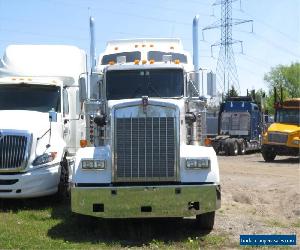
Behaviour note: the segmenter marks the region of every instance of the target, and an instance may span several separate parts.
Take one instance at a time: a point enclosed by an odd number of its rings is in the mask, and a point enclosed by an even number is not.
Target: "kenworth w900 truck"
[[[205,123],[202,111],[206,106],[199,96],[193,96],[199,86],[191,79],[196,79],[194,66],[189,55],[183,48],[179,39],[134,39],[132,40],[120,40],[108,42],[106,49],[99,57],[97,69],[91,77],[91,94],[94,99],[85,100],[86,137],[82,141],[83,148],[77,151],[71,190],[71,206],[74,213],[106,218],[170,217],[196,216],[201,228],[212,229],[214,222],[215,210],[219,208],[221,199],[219,173],[217,158],[213,148],[201,145],[202,128]]]
[[[74,46],[54,45],[9,45],[0,63],[0,198],[25,198],[49,195],[58,192],[61,196],[67,192],[68,186],[70,156],[74,155],[79,145],[80,136],[78,127],[80,123],[78,117],[80,110],[79,96],[78,91],[79,79],[86,70],[86,55],[82,50]]]

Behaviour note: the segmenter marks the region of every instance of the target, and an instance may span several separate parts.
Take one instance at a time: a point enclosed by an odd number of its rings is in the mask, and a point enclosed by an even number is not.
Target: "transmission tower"
[[[233,86],[239,94],[240,92],[239,82],[237,70],[235,62],[234,52],[232,46],[234,44],[239,43],[241,47],[241,53],[243,53],[243,42],[240,40],[236,40],[232,38],[232,26],[244,23],[251,22],[252,24],[252,33],[253,31],[253,20],[249,20],[235,19],[232,18],[232,3],[238,0],[218,0],[212,5],[214,6],[221,5],[221,18],[213,24],[206,27],[202,29],[203,40],[204,38],[203,31],[211,29],[220,28],[221,30],[221,40],[211,45],[211,53],[213,56],[213,47],[220,46],[219,54],[216,71],[217,77],[217,82],[223,93],[225,92],[228,93],[231,86]]]

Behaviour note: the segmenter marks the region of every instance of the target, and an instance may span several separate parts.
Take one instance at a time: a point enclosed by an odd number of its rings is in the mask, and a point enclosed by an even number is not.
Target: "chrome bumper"
[[[72,187],[71,192],[71,203],[72,211],[76,213],[93,216],[107,218],[127,218],[150,217],[186,217],[213,211],[220,208],[221,196],[219,185],[211,184],[203,185],[180,185],[158,186],[102,187]]]

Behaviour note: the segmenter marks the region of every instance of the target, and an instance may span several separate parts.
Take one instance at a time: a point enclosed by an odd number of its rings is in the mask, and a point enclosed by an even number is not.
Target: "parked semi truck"
[[[93,98],[85,100],[86,137],[80,142],[84,147],[77,151],[71,190],[71,207],[73,212],[80,214],[106,218],[170,217],[196,216],[199,227],[209,229],[213,227],[215,214],[215,210],[219,208],[221,199],[219,173],[217,158],[213,148],[200,145],[202,124],[206,123],[200,113],[205,107],[205,103],[197,97],[192,96],[198,85],[191,79],[197,79],[194,67],[188,52],[184,51],[180,39],[148,39],[119,40],[108,42],[105,50],[99,57],[97,69],[92,69],[90,87]],[[194,25],[199,21],[195,18]]]
[[[275,109],[274,123],[271,124],[263,135],[262,148],[261,152],[264,159],[267,162],[273,161],[277,155],[296,156],[300,156],[300,98],[294,98],[283,101],[281,96],[280,101],[277,101],[276,90],[275,91],[275,101],[274,105]]]
[[[248,151],[260,150],[261,144],[261,134],[263,129],[264,119],[263,111],[261,110],[260,105],[254,101],[252,97],[247,95],[248,96],[228,97],[220,106],[218,118],[218,136],[208,139],[207,144],[212,145],[218,155],[220,153],[225,153],[225,155],[233,155],[244,154]]]
[[[59,45],[10,45],[6,49],[0,64],[0,198],[23,198],[43,196],[56,193],[63,194],[67,191],[67,186],[70,173],[69,168],[71,156],[75,154],[76,150],[79,146],[80,133],[78,127],[80,122],[78,118],[80,107],[78,89],[78,81],[82,73],[86,72],[86,56],[84,52],[76,47]]]

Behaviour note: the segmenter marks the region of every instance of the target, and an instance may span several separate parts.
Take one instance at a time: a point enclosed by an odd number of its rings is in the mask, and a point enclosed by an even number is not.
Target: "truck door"
[[[69,102],[68,93],[66,89],[63,89],[63,138],[66,143],[67,146],[71,145],[70,144],[70,138],[71,140],[70,131],[70,125]]]

